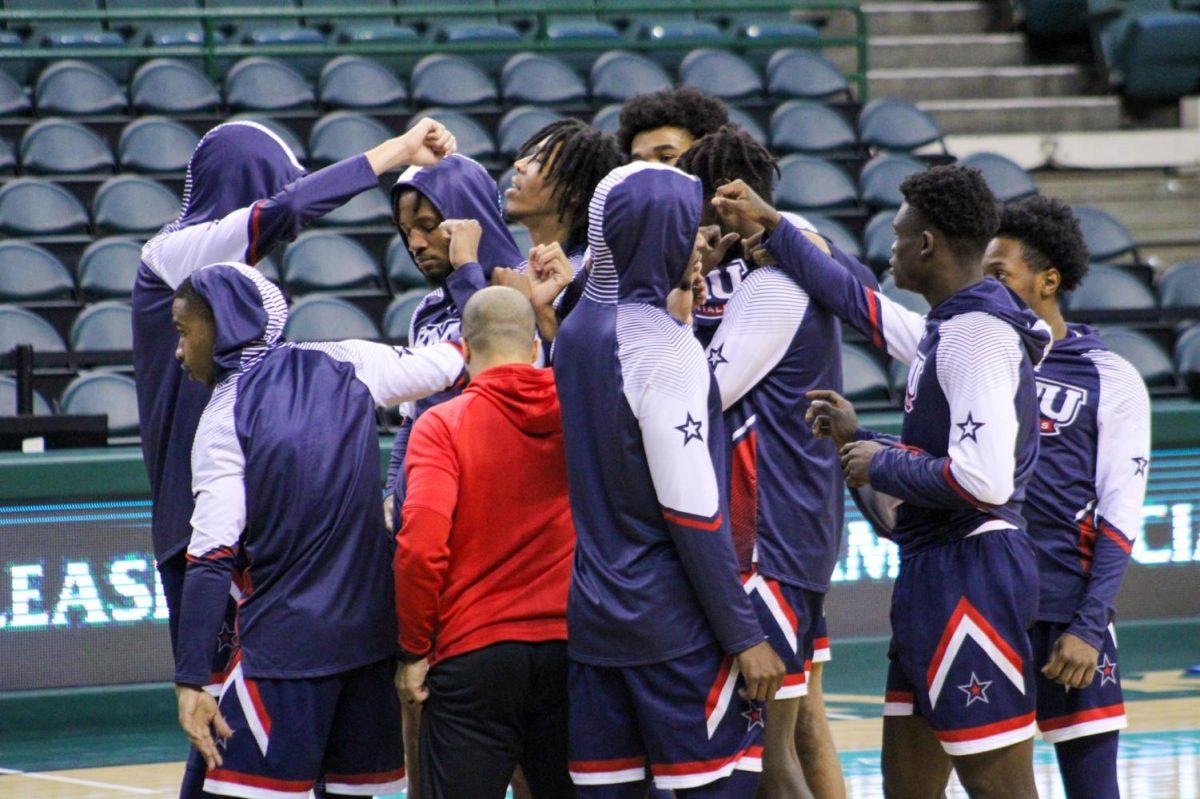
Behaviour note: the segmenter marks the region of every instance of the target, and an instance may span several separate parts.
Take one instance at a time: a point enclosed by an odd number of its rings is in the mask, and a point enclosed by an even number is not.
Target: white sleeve
[[[359,340],[348,340],[340,342],[321,342],[297,344],[297,348],[321,351],[334,359],[352,364],[357,378],[368,387],[376,406],[385,407],[418,400],[450,387],[462,373],[464,364],[460,348],[450,343],[441,343],[417,348],[399,347]]]
[[[907,308],[891,299],[882,293],[865,288],[878,301],[879,322],[888,355],[904,364],[911,364],[916,357],[919,345],[925,334],[926,317]]]
[[[219,548],[234,548],[237,544],[246,525],[245,459],[234,427],[234,409],[237,381],[232,379],[216,388],[199,421],[191,455],[192,471],[192,488],[195,504],[191,520],[192,534],[187,553],[198,558]]]
[[[1005,322],[984,312],[972,312],[955,317],[942,324],[936,353],[937,377],[948,403],[950,420],[948,442],[951,475],[960,486],[981,503],[1000,506],[1013,495],[1017,437],[1019,429],[1015,405],[1022,359],[1021,344],[1017,333]]]
[[[768,374],[783,359],[803,320],[809,304],[809,295],[774,266],[753,270],[736,290],[726,307],[722,320],[708,348],[707,358],[719,386],[723,409],[728,409]]]
[[[203,224],[194,225],[156,236],[145,244],[142,251],[142,260],[155,274],[172,288],[176,288],[196,270],[213,263],[230,262],[244,263],[249,242],[249,224],[252,206],[236,210],[219,220]]]
[[[1098,432],[1095,475],[1097,499],[1096,513],[1130,541],[1137,536],[1141,527],[1141,514],[1147,486],[1151,441],[1151,413],[1149,396],[1143,380],[1133,367],[1121,357],[1108,351],[1096,350],[1088,353],[1099,375]]]

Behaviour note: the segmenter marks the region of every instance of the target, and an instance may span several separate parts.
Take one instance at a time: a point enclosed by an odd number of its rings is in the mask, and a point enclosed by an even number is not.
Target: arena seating
[[[537,53],[528,46],[538,25],[528,9],[555,7],[549,0],[443,0],[441,6],[487,6],[494,14],[426,19],[393,14],[405,4],[376,0],[380,17],[346,19],[301,13],[308,7],[330,8],[320,0],[273,0],[256,6],[298,10],[291,20],[236,18],[220,24],[218,42],[254,43],[263,55],[217,59],[218,70],[207,73],[200,58],[0,60],[0,235],[0,321],[0,357],[18,342],[29,341],[41,352],[118,351],[104,366],[130,371],[128,302],[143,241],[176,215],[189,154],[204,131],[229,117],[253,119],[273,129],[313,169],[368,148],[421,115],[437,116],[457,134],[460,151],[480,160],[505,187],[512,158],[531,133],[553,119],[574,115],[614,132],[621,102],[639,93],[688,83],[727,101],[731,116],[781,157],[775,199],[783,208],[804,213],[842,249],[863,259],[881,278],[886,293],[918,311],[927,310],[921,297],[897,289],[887,273],[900,180],[931,162],[944,162],[944,136],[932,117],[904,99],[880,97],[862,107],[852,81],[821,51],[804,47],[747,47],[746,41],[822,36],[816,28],[783,15],[751,12],[632,14],[594,3],[595,13],[548,14],[542,33],[547,40],[587,42],[581,48]],[[383,190],[361,195],[259,266],[294,303],[286,337],[296,341],[354,337],[402,339],[426,285],[392,227]],[[1077,209],[1097,267],[1066,303],[1071,319],[1101,323],[1148,378],[1156,395],[1200,390],[1200,325],[1200,274],[1200,263],[1179,263],[1154,281],[1134,239],[1118,219],[1092,206]],[[9,23],[0,32],[0,48],[33,44],[50,53],[68,44],[103,49],[124,44],[185,44],[203,41],[199,21]],[[1170,26],[1149,15],[1148,0],[1133,0],[1122,14],[1124,33],[1108,32],[1106,52],[1123,76],[1125,91],[1162,96],[1163,88],[1142,89],[1158,69],[1162,85],[1194,91],[1186,67],[1147,67],[1159,30],[1198,16],[1173,9]],[[314,56],[271,55],[272,49],[303,42],[498,42],[505,52]],[[892,406],[903,395],[903,374],[867,349],[846,348],[847,389],[869,405]],[[245,8],[245,0],[0,0],[4,10]],[[964,160],[982,171],[999,198],[1009,201],[1038,191],[1021,166],[999,155],[979,152]],[[118,396],[124,389],[95,375],[80,375],[69,408],[81,408],[89,395]],[[1060,3],[1023,2],[1030,33]],[[61,384],[45,390],[49,410],[69,407]],[[112,429],[136,432],[136,410]],[[513,227],[524,248],[528,232]],[[659,43],[643,54],[637,43]]]

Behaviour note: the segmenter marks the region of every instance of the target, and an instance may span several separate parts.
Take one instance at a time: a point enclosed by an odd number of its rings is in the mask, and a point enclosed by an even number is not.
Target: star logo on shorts
[[[688,411],[685,423],[674,428],[684,434],[684,438],[683,445],[685,446],[693,439],[703,442],[702,431],[702,422],[691,417]]]
[[[221,629],[218,635],[218,652],[222,652],[234,649],[237,643],[236,631],[226,622],[223,620]]]
[[[765,727],[764,720],[764,714],[762,708],[752,702],[747,702],[747,709],[739,715],[747,720],[747,734],[756,727]]]
[[[1146,476],[1149,462],[1145,457],[1139,456],[1131,459],[1135,465],[1135,476]]]
[[[709,350],[707,357],[710,368],[714,369],[719,365],[723,363],[728,363],[728,361],[723,355],[723,344],[715,347]]]
[[[975,421],[969,410],[966,420],[962,423],[956,423],[955,426],[959,428],[961,432],[959,443],[967,439],[969,439],[978,443],[976,433],[985,423]]]
[[[1110,661],[1108,653],[1104,653],[1103,659],[1095,668],[1096,672],[1100,674],[1101,678],[1101,687],[1106,684],[1110,683],[1117,684],[1117,663]]]
[[[964,692],[967,696],[966,702],[966,706],[969,707],[978,700],[986,704],[991,704],[986,692],[992,684],[992,681],[980,681],[974,672],[971,672],[969,684],[957,686],[959,690]]]

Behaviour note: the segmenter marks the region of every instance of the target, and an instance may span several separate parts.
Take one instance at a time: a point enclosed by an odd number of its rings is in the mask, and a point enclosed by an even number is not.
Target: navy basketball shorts
[[[922,551],[902,561],[894,589],[891,611],[892,636],[884,716],[919,715],[926,720],[949,756],[969,755],[1006,747],[1035,735],[1036,672],[1040,665],[1034,660],[1027,630],[1033,622],[1038,596],[1038,576],[1033,547],[1024,531],[1011,529],[986,532]]]
[[[752,602],[767,638],[788,669],[784,680],[774,698],[778,700],[795,699],[807,695],[807,675],[814,657],[814,647],[822,614],[824,594],[795,586],[772,579],[754,570],[742,573],[743,585]]]
[[[1044,740],[1050,743],[1059,743],[1086,736],[1120,730],[1127,726],[1117,662],[1117,645],[1114,627],[1110,624],[1105,634],[1092,683],[1084,689],[1069,689],[1041,675],[1041,668],[1049,661],[1055,642],[1069,628],[1067,623],[1039,621],[1029,631],[1037,679],[1037,723]]]
[[[828,662],[832,659],[830,642],[827,625],[826,618],[823,611],[815,628],[812,661],[815,663]]]
[[[761,703],[746,701],[737,694],[743,684],[735,661],[713,642],[692,653],[656,664],[626,667],[606,667],[571,661],[569,665],[569,771],[576,786],[605,785],[641,781],[652,775],[655,786],[663,790],[679,790],[699,787],[729,776],[735,770],[761,772],[762,742],[765,714]]]
[[[210,794],[257,799],[304,799],[315,786],[322,786],[330,795],[373,796],[399,792],[405,785],[400,705],[394,685],[395,662],[390,658],[344,673],[313,679],[250,679],[244,675],[239,657],[233,664],[221,691],[220,710],[235,734],[219,744],[223,765],[208,772],[203,789]]]

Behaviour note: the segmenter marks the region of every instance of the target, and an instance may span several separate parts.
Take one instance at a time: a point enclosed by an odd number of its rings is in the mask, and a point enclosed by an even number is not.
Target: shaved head
[[[490,361],[503,360],[528,363],[532,345],[535,340],[535,317],[529,299],[515,289],[504,286],[491,286],[476,292],[466,305],[462,320],[462,337],[469,347],[473,357],[485,358]]]

